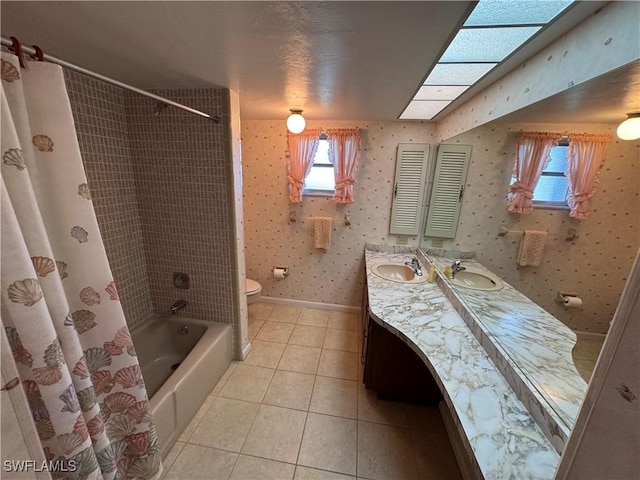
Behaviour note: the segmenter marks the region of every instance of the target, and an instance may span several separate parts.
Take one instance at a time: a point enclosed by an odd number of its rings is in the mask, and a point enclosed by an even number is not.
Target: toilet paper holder
[[[289,272],[289,268],[287,267],[278,266],[274,266],[273,270],[272,270],[274,277],[279,278],[285,278],[288,276]],[[282,276],[281,276],[277,273],[281,272]]]
[[[578,308],[582,307],[582,299],[577,295],[573,293],[568,293],[558,292],[558,296],[557,299],[558,303],[561,303],[563,307],[568,308]]]
[[[576,293],[569,293],[565,292],[557,291],[556,302],[560,304],[564,304],[564,298],[567,297],[576,297],[579,295]]]

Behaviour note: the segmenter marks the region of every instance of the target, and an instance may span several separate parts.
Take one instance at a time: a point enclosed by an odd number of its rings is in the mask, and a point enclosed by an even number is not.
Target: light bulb
[[[306,122],[304,118],[301,114],[303,110],[291,109],[291,115],[287,119],[287,127],[290,132],[294,134],[298,134],[302,132],[305,128]]]
[[[640,138],[640,113],[633,113],[627,114],[628,118],[619,125],[617,129],[617,134],[620,139],[625,140],[635,140]]]

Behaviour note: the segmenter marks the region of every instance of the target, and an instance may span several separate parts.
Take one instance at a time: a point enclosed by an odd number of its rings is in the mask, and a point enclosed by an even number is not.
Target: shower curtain
[[[49,460],[53,478],[154,478],[160,476],[161,464],[155,429],[141,372],[114,283],[99,230],[82,162],[61,67],[43,62],[27,62],[27,69],[21,69],[17,57],[2,53],[1,183],[1,290],[2,322],[19,374],[5,385],[5,389],[20,387],[24,390],[45,458]]]

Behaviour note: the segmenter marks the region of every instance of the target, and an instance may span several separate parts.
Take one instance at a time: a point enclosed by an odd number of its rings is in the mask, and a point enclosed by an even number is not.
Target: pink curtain
[[[605,160],[605,152],[611,139],[609,135],[596,135],[578,134],[569,136],[569,144],[568,173],[569,195],[568,204],[570,208],[569,216],[576,218],[585,218],[589,216],[590,210],[590,200],[595,194],[600,170]]]
[[[360,129],[335,129],[326,131],[330,143],[329,154],[333,162],[335,177],[335,193],[332,199],[338,203],[354,203],[354,185],[356,182],[353,176],[358,166],[361,146],[360,133]]]
[[[507,197],[507,211],[511,213],[532,213],[532,204],[533,192],[539,180],[541,174],[550,159],[549,155],[551,149],[562,136],[558,133],[534,132],[520,132],[516,137],[516,161],[514,169],[515,182],[509,187]]]
[[[313,159],[318,149],[320,132],[319,130],[306,129],[300,134],[288,133],[288,142],[289,152],[287,164],[287,168],[289,188],[289,200],[292,202],[301,202],[305,178],[309,173],[313,164]]]

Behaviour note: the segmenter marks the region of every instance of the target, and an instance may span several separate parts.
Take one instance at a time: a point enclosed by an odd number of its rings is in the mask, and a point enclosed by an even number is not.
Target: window
[[[551,159],[541,175],[533,194],[533,205],[540,207],[564,207],[568,208],[567,202],[568,192],[568,180],[565,173],[567,171],[568,163],[567,157],[569,148],[567,143],[562,143],[551,149],[550,154]]]
[[[333,195],[335,191],[335,178],[333,166],[329,157],[329,141],[325,135],[321,135],[318,148],[310,171],[306,178],[303,193],[305,195],[311,195],[326,196]]]

